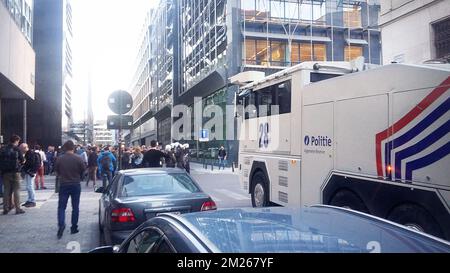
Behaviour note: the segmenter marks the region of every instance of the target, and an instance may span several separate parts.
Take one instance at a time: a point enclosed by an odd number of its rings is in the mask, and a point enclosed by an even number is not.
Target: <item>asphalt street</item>
[[[58,195],[54,193],[54,187],[55,181],[54,177],[46,177],[47,190],[36,191],[37,207],[26,209],[26,213],[22,215],[15,215],[13,211],[5,216],[0,214],[0,253],[73,253],[86,252],[99,246],[98,215],[98,206],[99,194],[95,193],[91,183],[89,188],[83,183],[80,205],[80,217],[79,224],[80,234],[70,235],[70,228],[67,229],[61,241],[56,238],[57,228],[57,213]],[[203,165],[191,164],[192,174],[203,190],[210,195],[217,204],[219,209],[247,207],[252,207],[249,194],[240,189],[238,176],[229,169],[220,171],[215,168],[213,171],[203,169]],[[66,225],[70,227],[70,218],[71,206],[69,201],[66,213]],[[25,202],[27,195],[22,181],[21,202]],[[0,203],[4,202],[0,197]]]

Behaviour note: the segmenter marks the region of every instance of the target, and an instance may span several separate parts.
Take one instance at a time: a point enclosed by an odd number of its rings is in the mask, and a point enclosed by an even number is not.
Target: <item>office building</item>
[[[234,129],[235,125],[227,119],[225,106],[233,104],[238,87],[229,84],[229,78],[244,71],[261,71],[269,75],[291,66],[307,61],[350,61],[361,56],[365,57],[366,63],[381,64],[381,38],[378,21],[380,7],[379,0],[208,0],[202,1],[190,0],[162,1],[160,5],[152,14],[149,26],[149,40],[150,88],[141,100],[148,100],[149,107],[141,109],[140,116],[158,117],[158,112],[164,113],[165,105],[187,105],[193,115],[195,98],[201,98],[203,108],[213,104],[221,107],[224,126],[222,135],[226,137],[228,128]],[[214,127],[209,129],[210,141],[199,146],[199,149],[206,150],[224,145],[229,152],[230,161],[237,160],[238,140],[215,140],[216,132]],[[169,139],[169,125],[175,123],[181,116],[166,120],[157,118],[158,139]],[[203,118],[203,124],[199,125],[192,121],[192,128],[182,128],[182,131],[191,131],[190,135],[182,141],[190,143],[194,150],[199,143],[195,140],[207,119]],[[152,69],[157,71],[158,77],[152,77]],[[162,14],[163,20],[158,20],[158,14]],[[171,12],[175,12],[176,16],[171,16]],[[170,139],[174,138],[173,131]]]
[[[244,71],[263,71],[267,75],[306,61],[349,61],[363,55],[368,63],[381,64],[381,41],[378,26],[379,0],[251,0],[241,1],[235,0],[221,1],[213,0],[207,1],[181,0],[181,54],[182,80],[178,103],[193,105],[195,97],[203,97],[203,107],[210,105],[220,105],[225,113],[225,105],[233,105],[237,87],[227,85],[230,77]],[[237,161],[238,141],[215,141],[205,143],[202,149],[214,148],[224,145],[230,153],[229,160]],[[231,126],[224,115],[224,130]],[[197,134],[199,128],[192,127],[193,135]],[[213,127],[210,133],[214,133]]]
[[[71,86],[72,76],[72,51],[71,47],[73,35],[72,24],[72,10],[70,0],[35,0],[34,7],[34,29],[33,42],[36,53],[36,100],[29,104],[28,113],[28,123],[29,141],[32,143],[37,143],[45,146],[50,145],[59,146],[66,140],[70,139],[68,134],[73,117],[72,110],[72,103],[73,91]]]
[[[93,130],[94,141],[93,143],[97,146],[106,146],[111,145],[109,146],[115,145],[117,144],[116,135],[116,131],[114,130],[108,130],[107,127],[107,122],[105,121],[96,121],[94,125],[94,132]]]
[[[420,64],[429,61],[440,61],[449,62],[450,58],[450,1],[446,0],[381,0],[380,25],[383,43],[383,63],[388,64],[392,62]]]
[[[142,31],[141,40],[136,63],[136,73],[131,87],[134,104],[132,111],[135,127],[126,138],[131,143],[135,145],[149,145],[152,140],[158,140],[162,143],[166,144],[171,142],[171,128],[172,122],[171,115],[174,96],[178,95],[179,83],[179,37],[178,32],[179,20],[179,1],[175,0],[162,0],[155,9],[151,10],[148,15]]]
[[[32,47],[33,11],[33,0],[0,0],[0,109],[0,141],[6,144],[12,134],[19,134],[25,141],[27,137],[26,118],[27,104],[35,98],[35,52]]]

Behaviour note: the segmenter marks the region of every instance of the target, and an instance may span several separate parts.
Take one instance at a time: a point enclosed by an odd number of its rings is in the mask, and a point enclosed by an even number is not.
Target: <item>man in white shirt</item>
[[[36,190],[40,190],[39,189],[43,190],[47,189],[44,185],[44,162],[46,162],[47,161],[46,156],[44,152],[39,145],[36,145],[35,148],[35,152],[39,154],[41,159],[41,166],[38,171],[36,175],[35,182]],[[40,183],[40,188],[39,186]]]

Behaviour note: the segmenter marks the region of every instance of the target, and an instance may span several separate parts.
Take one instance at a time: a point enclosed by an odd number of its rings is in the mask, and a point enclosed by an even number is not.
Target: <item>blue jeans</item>
[[[102,177],[103,185],[101,185],[105,188],[110,184],[112,179],[113,175],[111,171],[102,171]]]
[[[224,171],[225,169],[226,160],[223,158],[219,158],[219,171],[221,166],[222,168],[223,166]]]
[[[28,193],[28,198],[27,202],[35,203],[35,191],[34,189],[35,177],[31,177],[29,174],[25,174],[24,180],[25,180],[26,185],[26,189]]]
[[[65,213],[69,197],[71,198],[72,208],[72,214],[71,220],[72,228],[78,228],[79,212],[79,207],[81,191],[81,184],[75,184],[65,185],[61,182],[59,190],[58,214],[58,227],[65,227]]]

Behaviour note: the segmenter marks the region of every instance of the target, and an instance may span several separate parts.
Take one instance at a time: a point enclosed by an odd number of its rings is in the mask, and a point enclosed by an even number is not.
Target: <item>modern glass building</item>
[[[367,62],[377,64],[381,63],[380,38],[380,33],[378,26],[379,5],[378,0],[305,0],[301,1],[287,0],[283,1],[277,0],[249,0],[240,2],[243,43],[243,66],[248,67],[258,66],[275,67],[283,67],[297,64],[306,61],[349,61],[360,56],[364,56]]]
[[[173,102],[176,95],[174,91],[179,89],[179,54],[178,15],[179,9],[178,0],[162,0],[157,7],[150,12],[143,29],[136,64],[136,73],[131,87],[134,104],[132,111],[135,127],[130,133],[129,142],[135,145],[149,145],[151,140],[158,140],[164,144],[171,143],[171,126],[172,124],[171,113]]]
[[[288,67],[307,61],[349,61],[363,55],[368,63],[381,64],[381,47],[380,32],[378,28],[378,17],[380,6],[378,0],[247,0],[243,1],[233,0],[211,0],[207,1],[181,0],[181,60],[182,74],[179,103],[193,105],[195,97],[203,97],[203,106],[233,104],[237,87],[228,86],[228,78],[243,71],[263,71],[268,75]],[[231,161],[236,159],[238,145],[237,141],[213,141],[201,145],[200,150],[209,151],[223,144],[229,149]],[[225,131],[227,126],[232,126],[224,114]],[[192,127],[193,137],[199,128]],[[214,127],[210,130],[214,134]]]
[[[234,104],[237,87],[229,84],[229,78],[244,71],[263,71],[267,75],[306,61],[349,61],[361,56],[365,57],[367,63],[381,64],[381,42],[378,21],[380,6],[378,0],[204,0],[182,0],[178,1],[162,1],[162,3],[171,2],[172,9],[164,9],[165,5],[160,6],[158,10],[171,10],[178,15],[175,20],[169,15],[170,20],[157,21],[156,27],[164,31],[150,32],[150,58],[158,62],[150,62],[150,69],[163,74],[151,80],[149,100],[158,104],[156,114],[163,105],[188,105],[193,113],[195,99],[200,97],[204,108],[210,105],[219,105],[222,109],[221,117],[224,121],[223,136],[234,124],[227,118],[225,106]],[[192,133],[182,141],[190,142],[194,152],[197,148],[209,152],[223,144],[227,147],[231,160],[237,160],[238,141],[214,139],[216,127],[210,128],[210,142],[199,145],[195,138],[208,120],[203,119],[203,124],[181,129]],[[158,139],[168,139],[167,125],[184,116],[180,115],[172,119],[158,120]],[[169,66],[165,65],[163,60],[169,60]],[[178,41],[179,46],[171,46]],[[168,51],[170,58],[166,58]]]

